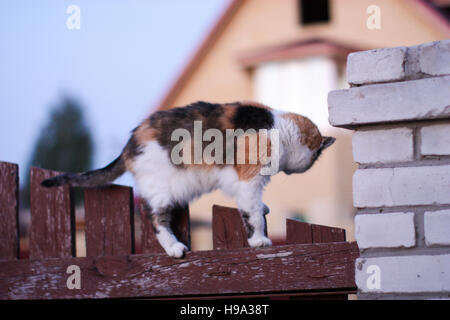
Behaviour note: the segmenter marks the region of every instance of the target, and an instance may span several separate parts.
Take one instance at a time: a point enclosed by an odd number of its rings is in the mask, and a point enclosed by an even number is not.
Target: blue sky
[[[64,94],[75,97],[82,104],[95,140],[95,166],[100,167],[106,164],[119,154],[129,136],[129,132],[149,113],[162,96],[227,4],[228,0],[210,0],[86,1],[77,0],[65,1],[42,0],[38,1],[18,1],[10,0],[0,2],[0,160],[18,163],[21,168],[20,174],[22,182],[32,148],[39,132],[45,124],[50,111],[61,99]],[[73,4],[80,7],[81,30],[69,30],[65,24],[70,14],[66,13],[67,7]],[[118,183],[130,184],[131,180],[126,177]]]

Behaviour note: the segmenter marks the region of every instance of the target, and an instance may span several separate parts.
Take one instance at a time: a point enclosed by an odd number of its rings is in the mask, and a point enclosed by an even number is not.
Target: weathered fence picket
[[[85,208],[87,257],[75,257],[74,228],[74,214],[71,188],[66,186],[50,189],[40,187],[42,179],[54,176],[57,172],[35,168],[31,168],[31,212],[30,259],[17,259],[18,242],[17,237],[18,184],[17,165],[0,163],[0,230],[7,241],[0,245],[0,299],[135,298],[210,298],[254,297],[285,298],[294,297],[303,299],[322,298],[344,299],[347,294],[355,291],[354,274],[354,261],[360,255],[356,243],[345,242],[345,230],[308,224],[287,219],[287,245],[255,249],[248,246],[244,224],[237,209],[218,206],[213,206],[213,240],[214,250],[193,252],[188,251],[183,259],[174,259],[167,256],[157,242],[151,225],[145,216],[151,212],[149,207],[142,203],[142,254],[134,254],[133,189],[116,185],[85,190]],[[190,247],[189,207],[174,208],[172,225],[178,238]],[[67,284],[67,268],[72,265],[80,267],[81,289],[68,289]]]
[[[45,188],[40,185],[41,181],[60,174],[59,172],[32,167],[30,171],[30,200],[31,220],[29,242],[29,249],[30,259],[59,258],[65,258],[75,256],[75,218],[73,197],[71,189],[67,185],[53,188]]]
[[[224,249],[247,248],[249,247],[246,234],[245,228],[243,224],[238,210],[231,208],[215,205],[213,207],[212,225],[213,237],[213,248],[216,250]]]
[[[84,190],[85,222],[86,255],[91,257],[109,255],[108,256],[134,254],[134,205],[132,188],[116,185],[97,188],[89,188]]]
[[[10,260],[19,258],[19,216],[19,183],[18,166],[12,163],[0,162],[0,260]]]
[[[305,223],[290,219],[286,219],[286,239],[287,243],[292,244],[321,243],[346,241],[345,229],[312,224]]]

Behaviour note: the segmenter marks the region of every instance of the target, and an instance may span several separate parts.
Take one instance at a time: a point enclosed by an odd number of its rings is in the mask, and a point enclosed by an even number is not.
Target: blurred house
[[[337,136],[337,141],[306,174],[288,176],[281,174],[274,176],[264,195],[264,201],[271,209],[268,219],[269,236],[274,239],[284,239],[285,227],[285,218],[299,218],[308,222],[342,227],[346,228],[349,240],[353,237],[352,175],[357,165],[351,165],[351,136],[347,130],[333,128],[328,124],[327,95],[329,91],[346,86],[346,56],[353,51],[384,47],[406,46],[448,38],[450,34],[449,13],[450,1],[392,0],[232,0],[157,107],[163,109],[181,106],[200,100],[215,102],[230,102],[240,100],[255,100],[279,109],[293,111],[307,116],[318,125],[323,134]],[[191,205],[191,219],[195,228],[192,235],[193,247],[197,249],[211,249],[211,236],[209,226],[212,204],[235,206],[233,201],[218,191],[203,197]],[[368,29],[367,20],[376,18],[368,7],[372,5],[378,5],[380,29]]]

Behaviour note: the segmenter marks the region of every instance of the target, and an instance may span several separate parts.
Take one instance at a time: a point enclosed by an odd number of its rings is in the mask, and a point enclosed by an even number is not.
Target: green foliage
[[[40,132],[32,152],[29,166],[34,166],[58,171],[69,172],[81,172],[89,170],[91,167],[93,155],[93,142],[90,131],[85,122],[81,106],[73,98],[65,97],[57,107],[52,110],[47,123]],[[22,201],[25,207],[29,207],[29,177],[28,175],[23,193]]]

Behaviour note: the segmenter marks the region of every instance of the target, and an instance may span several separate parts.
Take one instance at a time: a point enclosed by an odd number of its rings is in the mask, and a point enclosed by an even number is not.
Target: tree
[[[48,122],[41,131],[32,152],[29,166],[35,166],[65,172],[80,172],[90,170],[93,156],[93,142],[90,131],[85,121],[82,109],[76,100],[70,97],[64,97],[62,102],[55,108],[51,111]],[[22,193],[23,206],[29,207],[29,189],[30,183],[28,174],[26,180],[25,187]]]

